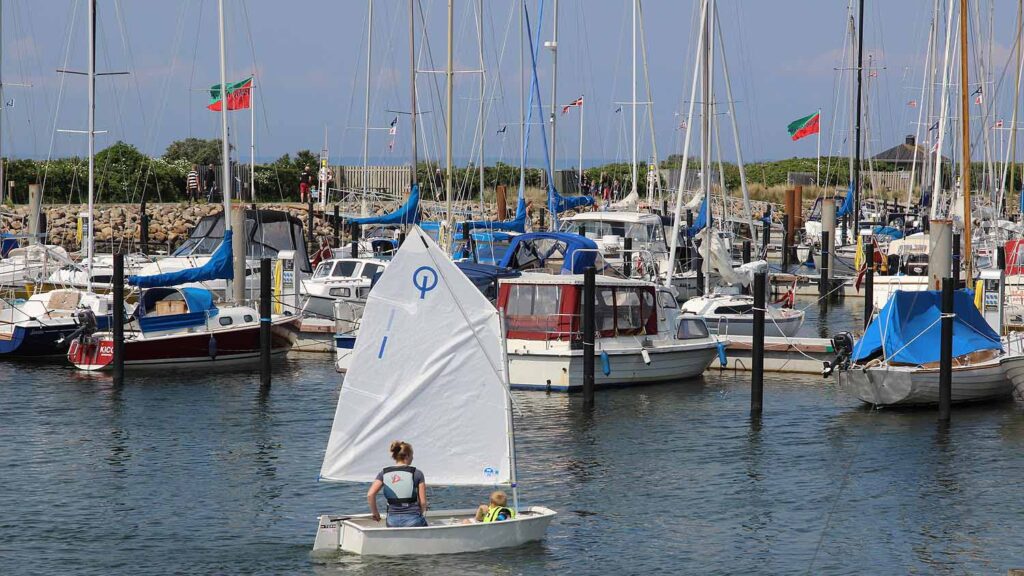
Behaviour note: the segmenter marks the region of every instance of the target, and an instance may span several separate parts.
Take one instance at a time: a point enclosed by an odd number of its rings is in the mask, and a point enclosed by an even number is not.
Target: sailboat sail
[[[511,482],[508,414],[500,322],[496,310],[423,230],[413,225],[406,240],[368,297],[351,365],[340,392],[335,417],[321,471],[323,480],[370,482],[383,467],[391,464],[387,449],[392,440],[407,440],[415,446],[415,464],[423,469],[432,485],[491,485]]]

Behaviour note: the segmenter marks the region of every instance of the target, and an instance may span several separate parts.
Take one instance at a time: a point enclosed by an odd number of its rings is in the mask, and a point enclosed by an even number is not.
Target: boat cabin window
[[[231,317],[227,316],[223,316],[218,319],[220,325],[223,326],[228,326],[232,324],[233,324],[233,320]]]
[[[698,339],[709,338],[709,331],[704,320],[700,318],[689,318],[683,317],[680,320],[677,330],[676,338],[681,340]]]
[[[356,289],[356,297],[360,299],[366,299],[370,291],[370,287],[361,287]]]
[[[254,317],[252,315],[248,314],[244,315],[244,321],[248,323],[254,321]]]
[[[737,305],[720,306],[715,309],[713,313],[716,314],[748,314],[752,312],[753,306],[752,304],[735,304]]]
[[[333,277],[351,277],[358,265],[358,261],[340,261],[335,264],[332,274]]]
[[[333,264],[332,262],[323,262],[319,264],[314,272],[313,277],[314,279],[329,276],[330,272],[332,268]]]
[[[595,328],[603,336],[653,334],[657,332],[655,297],[653,291],[645,287],[598,287],[595,305]],[[582,320],[582,299],[578,313]]]
[[[665,238],[663,227],[660,223],[633,223],[587,220],[572,221],[567,230],[587,237],[594,240],[598,240],[607,235],[613,235],[632,238],[634,242],[645,243],[663,242]]]
[[[510,288],[506,308],[508,331],[550,333],[554,334],[558,330],[561,293],[560,285],[546,285],[512,284]]]
[[[674,309],[678,307],[677,299],[669,292],[665,291],[658,291],[658,301],[661,308],[666,309]]]
[[[329,291],[331,296],[340,297],[351,297],[351,290],[348,288],[333,288]]]
[[[368,263],[364,265],[360,275],[362,278],[371,279],[380,271],[383,269],[383,266],[376,264],[372,264]]]

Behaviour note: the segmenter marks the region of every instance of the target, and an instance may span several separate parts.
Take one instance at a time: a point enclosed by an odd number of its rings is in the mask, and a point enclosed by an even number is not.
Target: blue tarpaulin
[[[0,233],[0,257],[6,258],[12,249],[18,247],[18,241],[11,234],[5,233]]]
[[[889,237],[893,239],[899,239],[903,238],[903,231],[897,228],[889,226],[874,226],[872,231],[874,235],[884,235]]]
[[[865,334],[854,346],[853,361],[858,362],[875,357],[881,353],[890,362],[912,365],[920,365],[940,361],[941,305],[941,291],[896,291],[866,329]],[[954,357],[982,350],[1001,350],[1000,337],[988,324],[974,304],[973,290],[957,290],[954,295],[953,352]]]
[[[143,292],[135,312],[140,326],[144,332],[171,330],[205,324],[207,319],[216,315],[219,311],[213,302],[213,297],[210,291],[199,288],[154,288]],[[186,302],[187,312],[179,314],[159,315],[146,313],[154,309],[156,302],[163,300],[180,300]]]
[[[527,266],[533,268],[542,267],[548,258],[563,259],[561,274],[582,273],[587,267],[595,265],[597,254],[597,245],[593,240],[577,234],[557,232],[533,232],[514,237],[498,266],[520,270]]]
[[[701,206],[692,226],[688,231],[688,235],[692,238],[706,226],[707,220],[707,199],[706,197],[701,201]]]
[[[493,300],[497,297],[496,291],[497,281],[504,278],[514,278],[522,275],[519,271],[498,266],[467,261],[462,261],[454,263],[484,295]]]
[[[228,230],[224,234],[221,244],[211,256],[208,262],[200,267],[186,269],[174,272],[145,276],[133,275],[129,276],[127,284],[144,288],[150,288],[168,286],[172,286],[218,279],[233,279],[232,245],[232,230]]]
[[[372,224],[383,225],[394,225],[417,224],[420,220],[420,212],[419,208],[420,194],[418,185],[413,185],[408,199],[401,207],[392,213],[375,216],[349,218],[349,224],[368,225]]]
[[[852,181],[848,187],[848,192],[842,204],[836,214],[836,218],[841,218],[852,212],[855,200],[855,195]]]
[[[526,201],[524,196],[520,195],[517,205],[516,213],[514,218],[510,220],[498,221],[490,221],[482,220],[465,222],[470,228],[491,230],[496,231],[521,232],[525,232],[526,218]],[[461,226],[457,229],[461,230]]]

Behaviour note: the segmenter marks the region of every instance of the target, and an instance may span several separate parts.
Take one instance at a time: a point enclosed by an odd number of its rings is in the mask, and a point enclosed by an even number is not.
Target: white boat
[[[864,336],[851,347],[849,363],[840,362],[840,385],[864,402],[876,406],[926,405],[939,403],[940,325],[940,291],[903,292],[899,290],[880,310],[866,329]],[[965,291],[958,291],[954,294],[952,396],[953,403],[975,402],[1009,398],[1013,387],[1007,371],[1017,369],[1018,365],[1004,353],[1000,338],[974,305],[972,294]]]
[[[28,283],[41,283],[51,273],[61,267],[74,264],[64,248],[54,245],[31,244],[26,246],[12,249],[5,258],[0,258],[0,286],[22,286]]]
[[[671,290],[649,282],[604,276],[596,276],[595,353],[601,365],[595,370],[595,385],[630,385],[699,377],[718,354],[719,342],[709,334],[703,319],[681,317],[675,297]],[[498,307],[506,310],[508,326],[508,350],[512,388],[574,391],[582,389],[583,363],[581,313],[584,276],[580,274],[563,274],[527,273],[518,278],[502,280],[499,291]]]
[[[752,296],[746,295],[717,293],[710,296],[694,298],[682,304],[682,314],[692,314],[705,320],[711,332],[723,337],[740,336],[753,336],[753,314],[754,300]],[[805,314],[802,310],[768,305],[765,317],[765,337],[784,337],[791,338],[796,336],[803,322]]]
[[[113,275],[114,258],[112,254],[92,256],[92,266],[90,267],[88,258],[76,263],[64,266],[50,274],[46,281],[48,284],[59,287],[67,287],[108,291],[112,289],[111,282]],[[124,272],[126,276],[139,272],[143,267],[151,262],[150,258],[144,254],[139,253],[124,255]],[[88,275],[91,269],[92,275]]]
[[[319,479],[338,482],[370,482],[388,462],[387,447],[395,437],[416,438],[416,464],[424,471],[428,486],[511,486],[515,518],[499,522],[462,524],[472,510],[429,511],[427,527],[389,528],[365,514],[349,515],[321,514],[313,553],[344,551],[358,554],[403,555],[460,553],[515,546],[543,537],[556,512],[542,506],[519,507],[515,470],[514,434],[503,332],[499,313],[448,257],[418,226],[412,226],[407,238],[369,296],[353,358],[339,395],[337,408]]]

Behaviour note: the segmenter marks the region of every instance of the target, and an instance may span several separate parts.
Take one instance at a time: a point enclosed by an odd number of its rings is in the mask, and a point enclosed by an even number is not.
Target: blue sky
[[[227,0],[229,82],[257,72],[256,145],[259,159],[322,147],[326,126],[331,156],[353,162],[361,157],[365,82],[367,7],[366,0]],[[744,155],[747,161],[815,155],[816,138],[791,143],[784,130],[788,122],[822,108],[822,151],[842,153],[847,114],[845,89],[839,88],[840,117],[833,115],[845,36],[848,2],[837,0],[718,0]],[[219,81],[216,0],[99,0],[99,70],[132,72],[130,76],[100,77],[96,93],[100,148],[120,138],[155,156],[176,138],[220,136],[217,115],[206,110],[204,89]],[[85,0],[7,0],[4,4],[3,77],[6,99],[15,105],[4,110],[4,155],[43,158],[85,153],[84,137],[53,131],[86,127],[85,78],[57,75],[57,68],[86,68]],[[560,0],[558,104],[566,104],[584,94],[584,163],[629,159],[630,106],[615,114],[618,102],[630,102],[631,45],[629,0]],[[915,131],[918,110],[906,104],[919,99],[932,0],[867,0],[865,52],[877,72],[869,88],[869,149],[876,153]],[[657,148],[661,157],[681,150],[680,113],[685,113],[694,56],[696,0],[645,0],[643,6]],[[394,138],[385,130],[398,111],[409,109],[408,0],[374,0],[369,151],[371,162],[403,163],[409,158],[409,118],[401,115]],[[519,132],[519,0],[485,0],[484,43],[487,90],[485,161],[518,162]],[[475,153],[479,82],[475,1],[455,0],[455,80],[454,148],[459,164]],[[977,0],[972,22],[975,49],[992,55],[991,82],[985,90],[995,118],[1009,119],[1012,76],[998,84],[1013,44],[1016,3],[1009,0]],[[420,109],[426,111],[420,147],[421,159],[439,160],[443,153],[443,76],[424,72],[419,77]],[[446,0],[420,0],[428,35],[418,21],[420,70],[444,70]],[[561,165],[576,165],[579,145],[578,109],[559,116],[557,151]],[[233,143],[247,156],[249,147],[249,113],[231,113]],[[540,90],[545,105],[551,105],[551,54],[542,48],[539,63]],[[640,106],[640,159],[652,155],[646,108]],[[735,157],[727,116],[721,122],[723,157]],[[547,0],[541,42],[551,38],[551,0]],[[529,156],[535,166],[543,153],[535,130]],[[718,75],[717,100],[725,111],[724,85]],[[526,0],[536,26],[538,0]],[[637,100],[647,101],[641,70]]]

